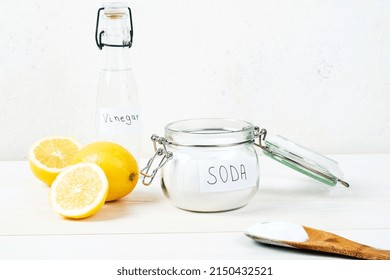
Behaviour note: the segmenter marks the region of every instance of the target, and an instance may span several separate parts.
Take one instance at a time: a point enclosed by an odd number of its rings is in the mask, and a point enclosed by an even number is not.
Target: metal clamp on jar
[[[254,147],[259,146],[266,155],[296,170],[322,182],[334,186],[338,181],[347,187],[349,185],[341,179],[342,174],[336,162],[326,157],[308,150],[280,136],[276,137],[273,141],[265,141],[267,129],[261,129],[245,121],[230,119],[192,119],[170,123],[165,128],[165,138],[155,135],[151,137],[156,153],[141,171],[143,177],[143,184],[150,185],[157,174],[158,170],[162,169],[162,178],[161,183],[164,193],[175,206],[186,210],[202,212],[213,212],[237,209],[247,204],[256,193],[258,188],[260,171],[258,157]],[[258,137],[258,143],[254,142]]]

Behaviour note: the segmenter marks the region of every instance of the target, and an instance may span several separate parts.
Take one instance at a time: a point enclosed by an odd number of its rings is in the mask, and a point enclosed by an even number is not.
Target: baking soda
[[[261,239],[266,239],[278,241],[286,241],[299,242],[303,242],[309,239],[308,235],[304,228],[300,225],[292,223],[284,222],[269,222],[267,223],[258,223],[253,225],[247,229],[246,233],[252,236],[257,237]]]

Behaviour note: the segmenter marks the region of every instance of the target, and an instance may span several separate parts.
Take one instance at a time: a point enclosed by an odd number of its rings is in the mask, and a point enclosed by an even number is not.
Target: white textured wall
[[[139,0],[130,2],[133,11],[135,35],[134,46],[130,51],[144,112],[144,157],[151,153],[150,134],[161,133],[168,122],[184,118],[211,117],[229,117],[245,119],[268,129],[270,133],[281,134],[306,146],[324,153],[355,153],[390,152],[390,3],[385,0],[284,1],[246,0]],[[70,135],[85,143],[92,141],[96,91],[103,54],[94,43],[96,12],[102,1],[16,0],[3,2],[0,8],[0,160],[26,159],[29,146],[40,137],[55,134]]]

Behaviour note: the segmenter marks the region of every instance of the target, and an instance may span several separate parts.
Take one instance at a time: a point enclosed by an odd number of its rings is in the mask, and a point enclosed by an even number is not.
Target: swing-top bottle
[[[114,142],[123,146],[137,158],[139,157],[141,142],[141,120],[138,93],[132,71],[129,64],[128,57],[129,49],[132,45],[133,37],[133,26],[130,8],[124,3],[107,3],[104,7],[99,9],[97,19],[96,32],[95,34],[97,46],[105,51],[105,63],[100,75],[97,103],[96,118],[96,128],[97,140]],[[98,25],[100,20],[102,28]]]

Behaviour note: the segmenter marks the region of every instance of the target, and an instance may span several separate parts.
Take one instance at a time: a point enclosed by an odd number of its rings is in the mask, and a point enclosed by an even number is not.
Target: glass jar
[[[159,169],[162,169],[162,188],[164,193],[174,205],[182,209],[200,212],[214,212],[231,210],[239,208],[247,204],[258,190],[260,170],[258,156],[254,146],[260,147],[265,155],[293,169],[329,186],[334,186],[339,183],[348,188],[349,184],[342,179],[343,174],[336,161],[301,146],[281,136],[277,136],[266,140],[267,130],[257,127],[246,121],[230,119],[191,119],[170,123],[165,128],[165,138],[155,135],[151,137],[156,153],[148,162],[146,167],[141,170],[143,177],[143,184],[147,185],[151,184]]]
[[[257,154],[254,148],[255,130],[253,125],[245,121],[225,119],[194,119],[175,122],[168,124],[165,129],[165,138],[155,139],[160,142],[166,151],[165,163],[162,175],[162,188],[165,194],[175,206],[188,210],[202,212],[213,212],[230,210],[242,207],[256,194],[259,182],[259,164]]]

